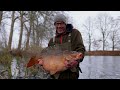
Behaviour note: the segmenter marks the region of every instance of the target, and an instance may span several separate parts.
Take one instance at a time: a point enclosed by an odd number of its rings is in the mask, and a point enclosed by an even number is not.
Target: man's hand
[[[72,68],[78,65],[78,61],[74,60],[70,61],[65,61],[65,66],[68,68]]]
[[[79,63],[80,62],[82,61],[83,55],[82,53],[79,53],[76,58],[76,60],[69,60],[71,61],[67,60],[66,59],[65,64],[66,68],[71,68],[76,67]],[[79,58],[79,59],[78,60],[78,58]]]

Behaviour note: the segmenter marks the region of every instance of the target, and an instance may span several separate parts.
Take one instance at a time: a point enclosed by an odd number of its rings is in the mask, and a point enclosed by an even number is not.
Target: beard
[[[59,33],[60,34],[65,32],[65,29],[57,29],[57,33]]]

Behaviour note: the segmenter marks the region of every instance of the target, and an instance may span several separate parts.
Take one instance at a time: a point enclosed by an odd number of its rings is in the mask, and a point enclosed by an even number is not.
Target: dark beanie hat
[[[54,19],[54,23],[58,21],[64,21],[62,22],[67,23],[66,17],[62,14],[57,14]]]

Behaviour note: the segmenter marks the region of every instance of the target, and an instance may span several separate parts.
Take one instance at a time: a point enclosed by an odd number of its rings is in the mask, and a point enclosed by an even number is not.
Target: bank
[[[90,56],[120,56],[120,51],[86,51],[85,55]]]

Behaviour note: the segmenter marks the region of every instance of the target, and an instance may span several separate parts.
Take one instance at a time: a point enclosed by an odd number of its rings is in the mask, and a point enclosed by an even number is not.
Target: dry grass
[[[1,55],[0,56],[0,64],[7,66],[5,65],[10,65],[10,64],[12,60],[12,56],[10,54],[6,53],[5,53]]]

